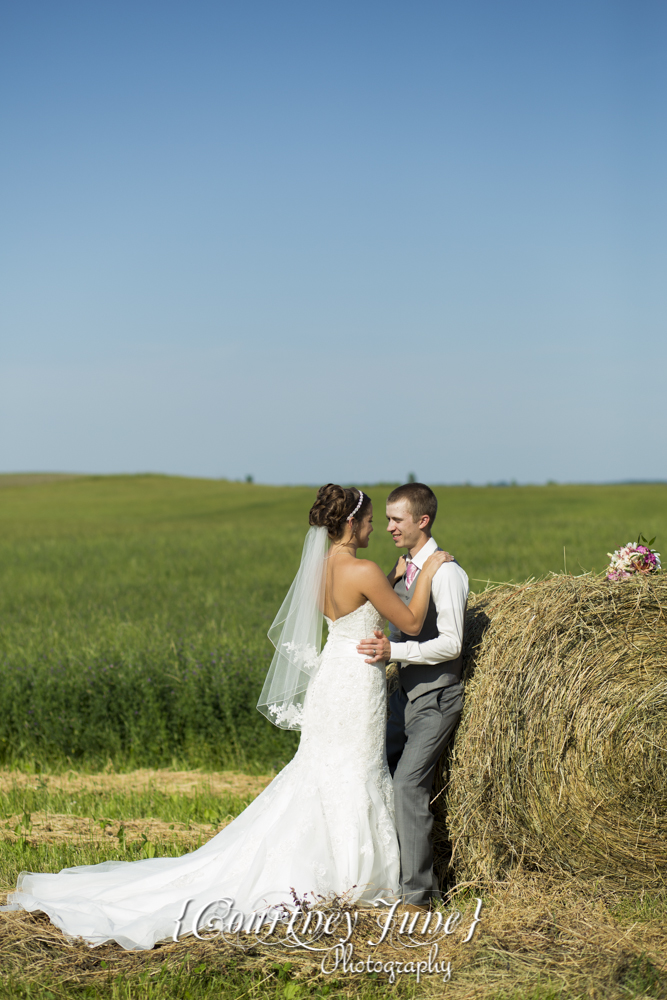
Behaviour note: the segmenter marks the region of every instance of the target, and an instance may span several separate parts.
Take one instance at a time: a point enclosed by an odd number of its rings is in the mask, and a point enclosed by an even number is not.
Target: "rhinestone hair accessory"
[[[362,504],[364,497],[363,491],[359,490],[360,496],[357,504],[355,508],[352,512],[347,518],[346,521],[351,521],[359,510]]]

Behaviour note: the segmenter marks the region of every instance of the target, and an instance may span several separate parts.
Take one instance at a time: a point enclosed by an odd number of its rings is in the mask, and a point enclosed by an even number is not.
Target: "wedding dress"
[[[399,887],[399,854],[394,822],[393,791],[385,753],[386,703],[384,663],[366,664],[355,645],[385,623],[369,601],[356,610],[328,624],[329,635],[304,701],[301,742],[294,758],[234,821],[196,851],[180,857],[144,859],[132,862],[114,861],[65,869],[56,874],[21,873],[16,891],[8,896],[9,909],[42,910],[68,937],[80,937],[93,946],[111,940],[128,949],[148,949],[161,940],[172,938],[183,911],[188,909],[179,934],[191,933],[194,917],[204,906],[224,897],[232,898],[235,909],[247,914],[281,906],[294,909],[292,889],[299,899],[346,894],[352,900],[394,899]]]

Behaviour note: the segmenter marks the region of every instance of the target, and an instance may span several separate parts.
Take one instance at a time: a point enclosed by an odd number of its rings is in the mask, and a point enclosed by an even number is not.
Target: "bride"
[[[65,869],[56,874],[22,873],[6,909],[41,910],[69,937],[81,937],[92,946],[113,940],[126,949],[149,949],[158,941],[196,931],[195,914],[225,897],[245,915],[282,906],[294,909],[293,891],[299,899],[345,895],[351,900],[395,899],[399,881],[399,855],[394,823],[392,786],[385,753],[386,702],[384,663],[368,664],[354,647],[388,619],[404,632],[418,635],[427,611],[432,575],[449,556],[439,551],[430,556],[416,582],[409,607],[393,592],[394,570],[387,579],[375,562],[356,559],[357,548],[366,548],[373,528],[371,499],[359,490],[328,484],[320,489],[312,509],[300,568],[269,634],[277,648],[257,707],[279,727],[302,730],[298,753],[241,815],[200,848],[183,856],[102,863]],[[323,616],[328,624],[328,640],[321,651]]]

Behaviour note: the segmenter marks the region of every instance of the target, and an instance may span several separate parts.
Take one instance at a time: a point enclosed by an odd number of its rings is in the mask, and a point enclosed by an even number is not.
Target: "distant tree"
[[[248,474],[245,478],[246,483],[253,483],[254,481],[254,479],[252,475]]]
[[[409,483],[413,483],[417,481],[415,473],[411,472],[408,476],[408,481]]]

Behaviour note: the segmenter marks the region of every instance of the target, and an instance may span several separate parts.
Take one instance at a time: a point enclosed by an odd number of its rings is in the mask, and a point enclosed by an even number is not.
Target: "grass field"
[[[182,853],[207,839],[238,813],[295,750],[297,737],[273,728],[254,708],[272,650],[265,633],[296,570],[314,490],[162,477],[0,477],[0,764],[0,888],[11,889],[20,870],[57,870],[68,865]],[[484,931],[447,988],[432,978],[418,987],[411,976],[389,988],[393,997],[450,995],[455,1000],[598,1000],[667,996],[662,958],[667,905],[662,897],[607,891],[602,884],[563,887],[546,881],[484,890]],[[378,1000],[388,994],[387,982],[372,976],[323,979],[306,961],[231,951],[210,944],[186,942],[139,955],[69,945],[40,915],[3,914],[0,923],[0,998],[39,998],[240,1000],[357,997]],[[457,556],[478,591],[489,581],[518,580],[564,570],[564,547],[568,572],[605,569],[607,551],[642,533],[662,541],[667,533],[667,485],[437,488],[440,509],[434,537]],[[384,529],[383,502],[390,486],[369,487],[376,504],[376,529],[368,554],[388,570],[396,553]]]
[[[305,1000],[315,998],[378,1000],[382,997],[465,1000],[622,1000],[665,997],[664,954],[667,901],[661,896],[610,890],[602,883],[564,882],[533,875],[510,883],[465,890],[455,905],[470,914],[477,894],[483,897],[482,923],[472,945],[454,945],[448,952],[453,964],[452,981],[445,987],[437,976],[425,976],[419,986],[411,975],[389,987],[385,976],[321,975],[318,955],[256,948],[247,953],[219,941],[199,942],[189,938],[142,953],[126,952],[112,944],[93,949],[67,942],[42,914],[0,913],[0,998],[131,1000],[237,1000],[269,997],[273,1000]],[[21,870],[57,871],[70,865],[155,856],[176,856],[206,840],[243,808],[265,784],[265,779],[229,773],[142,771],[93,775],[71,771],[58,775],[25,773],[0,770],[0,889],[11,889]]]
[[[260,772],[280,767],[295,752],[296,736],[275,729],[254,708],[273,649],[265,635],[297,567],[314,490],[155,476],[48,478],[0,476],[0,763],[22,762],[22,766],[117,766],[228,767]],[[564,569],[564,549],[568,572],[605,568],[607,551],[639,534],[667,536],[667,485],[571,486],[437,489],[440,507],[434,533],[439,543],[453,552],[469,574],[473,589],[482,590],[486,581],[518,580]],[[367,554],[389,570],[397,552],[383,527],[387,485],[368,488],[375,502],[376,530]]]

